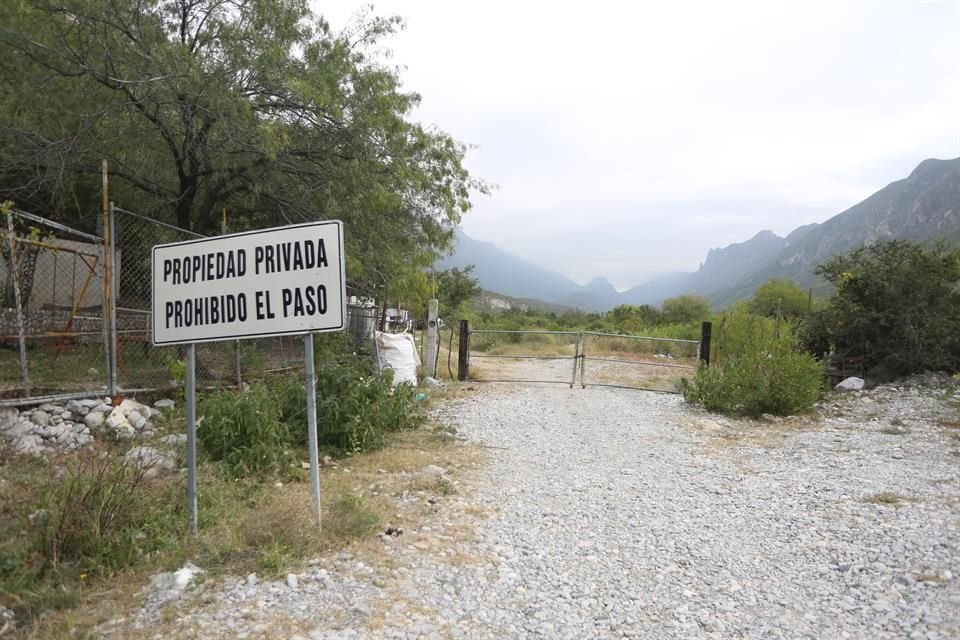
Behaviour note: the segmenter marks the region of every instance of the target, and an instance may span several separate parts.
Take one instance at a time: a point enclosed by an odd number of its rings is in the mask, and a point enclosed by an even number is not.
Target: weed
[[[905,498],[894,492],[887,491],[869,495],[863,498],[863,502],[874,504],[890,505],[897,506],[901,504],[905,499]]]
[[[351,493],[343,493],[336,500],[331,510],[330,518],[325,522],[324,531],[334,540],[349,540],[373,535],[379,528],[381,523],[381,516],[363,498]]]

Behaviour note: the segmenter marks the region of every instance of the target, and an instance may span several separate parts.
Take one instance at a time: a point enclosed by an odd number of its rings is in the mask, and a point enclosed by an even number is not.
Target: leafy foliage
[[[774,278],[764,283],[758,288],[750,302],[750,309],[753,313],[773,318],[785,318],[795,320],[804,317],[810,313],[811,302],[809,294],[801,289],[797,284],[790,280]]]
[[[237,393],[226,389],[201,398],[197,414],[203,417],[197,428],[198,443],[211,459],[224,462],[236,476],[243,476],[266,471],[282,469],[292,463],[294,459],[290,446],[290,430],[281,420],[281,409],[276,393],[266,383],[253,383],[245,392]]]
[[[399,20],[362,14],[344,32],[336,33],[301,0],[176,1],[170,0],[119,0],[111,2],[25,0],[0,3],[0,41],[5,52],[0,64],[0,196],[79,227],[93,225],[87,212],[98,210],[99,158],[109,159],[112,196],[120,205],[203,234],[214,228],[218,211],[229,210],[234,231],[315,219],[341,219],[345,222],[347,269],[354,291],[380,297],[402,265],[447,246],[452,226],[469,207],[470,190],[487,188],[471,178],[461,163],[466,149],[446,134],[408,120],[420,97],[402,90],[398,72],[378,60],[381,43],[402,26]]]
[[[891,375],[902,375],[925,370],[960,371],[960,291],[960,250],[938,245],[927,248],[907,241],[894,241],[874,244],[837,257],[818,267],[817,273],[834,285],[835,293],[823,310],[814,315],[804,333],[804,343],[813,353],[837,352],[864,357],[866,368],[879,368]]]
[[[245,392],[220,391],[203,398],[198,411],[204,418],[198,427],[198,439],[205,452],[211,459],[224,462],[236,476],[286,470],[295,459],[294,450],[308,445],[305,383],[302,375],[288,375],[253,384]],[[381,375],[372,375],[369,359],[341,354],[339,359],[322,362],[316,367],[317,427],[318,446],[323,450],[336,454],[363,452],[383,447],[388,433],[419,427],[424,419],[416,404],[415,389],[408,385],[392,386],[392,372],[388,370]]]
[[[708,300],[701,296],[688,294],[674,297],[663,301],[661,306],[663,321],[669,323],[687,323],[705,320],[709,316],[710,305]]]
[[[709,366],[701,367],[692,383],[685,381],[683,388],[684,397],[689,402],[704,406],[707,410],[738,415],[757,416],[764,414],[789,415],[808,409],[818,400],[823,387],[823,366],[809,354],[801,353],[786,341],[773,341],[764,347],[753,343],[742,351]]]

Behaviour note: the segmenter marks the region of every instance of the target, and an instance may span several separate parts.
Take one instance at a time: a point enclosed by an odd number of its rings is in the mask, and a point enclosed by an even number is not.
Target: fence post
[[[109,225],[110,265],[110,319],[111,344],[110,357],[111,361],[109,387],[111,398],[116,396],[118,388],[118,351],[120,347],[116,313],[119,289],[118,284],[117,249],[114,203],[110,201],[108,215]]]
[[[460,321],[460,331],[458,355],[458,381],[464,381],[469,379],[469,321],[464,319]]]
[[[26,349],[25,325],[20,288],[20,275],[18,271],[16,252],[16,241],[12,212],[8,209],[6,213],[10,254],[10,262],[9,266],[13,284],[17,318],[20,364],[23,388],[25,397],[30,397],[30,393]]]
[[[573,360],[573,370],[570,386],[571,390],[574,386],[576,381],[577,372],[580,362],[580,346],[583,339],[583,334],[581,331],[578,335],[577,341],[575,344],[575,352]]]
[[[710,348],[712,332],[712,323],[708,321],[703,321],[701,329],[701,335],[699,351],[699,359],[705,366],[709,366],[710,360]]]

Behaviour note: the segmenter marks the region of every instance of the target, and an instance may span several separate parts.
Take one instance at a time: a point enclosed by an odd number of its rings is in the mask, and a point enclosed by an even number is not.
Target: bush
[[[198,440],[204,451],[212,460],[224,462],[237,476],[280,470],[287,467],[295,460],[293,449],[308,445],[305,382],[302,374],[273,378],[263,383],[255,383],[245,392],[221,391],[204,398],[197,412],[204,418],[198,425]],[[383,447],[387,433],[409,429],[420,425],[424,418],[415,405],[416,390],[409,385],[392,386],[392,370],[379,375],[371,374],[369,359],[348,355],[334,361],[317,364],[317,425],[318,447],[333,454],[357,453]]]
[[[415,388],[405,384],[392,388],[392,371],[388,370],[378,375],[370,373],[371,367],[369,360],[357,357],[347,357],[338,362],[322,363],[316,367],[317,427],[318,446],[334,453],[356,453],[383,447],[387,433],[414,428],[422,423],[423,417],[416,407]],[[276,395],[281,404],[281,417],[290,428],[293,442],[300,446],[307,446],[307,426],[304,380],[299,376],[288,376],[275,382]]]
[[[265,383],[254,383],[244,392],[220,391],[202,398],[198,407],[198,415],[202,416],[202,421],[198,420],[197,433],[198,443],[211,459],[225,463],[235,475],[240,476],[287,467],[294,459],[290,446],[291,437],[287,425],[282,422],[280,404],[274,390]]]
[[[702,405],[708,410],[722,413],[755,416],[763,414],[788,415],[808,409],[818,400],[823,387],[824,373],[822,364],[810,355],[798,352],[788,342],[779,341],[768,344],[766,348],[757,347],[747,348],[738,354],[728,355],[721,361],[710,366],[701,367],[692,383],[684,381],[683,388],[684,397],[689,402]]]

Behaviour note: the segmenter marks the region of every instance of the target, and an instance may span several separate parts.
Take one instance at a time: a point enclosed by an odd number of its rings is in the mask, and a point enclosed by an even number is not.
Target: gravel
[[[437,521],[407,535],[382,539],[391,561],[370,567],[346,551],[282,582],[258,582],[255,577],[228,579],[203,597],[208,606],[185,618],[199,637],[259,637],[280,620],[298,620],[298,631],[282,637],[315,640],[360,638],[960,638],[960,444],[956,384],[944,379],[931,378],[872,390],[831,394],[812,418],[745,421],[722,418],[693,410],[677,395],[595,388],[485,386],[474,397],[445,404],[436,417],[457,427],[461,436],[490,445],[489,479],[470,494],[451,497],[438,505]]]

